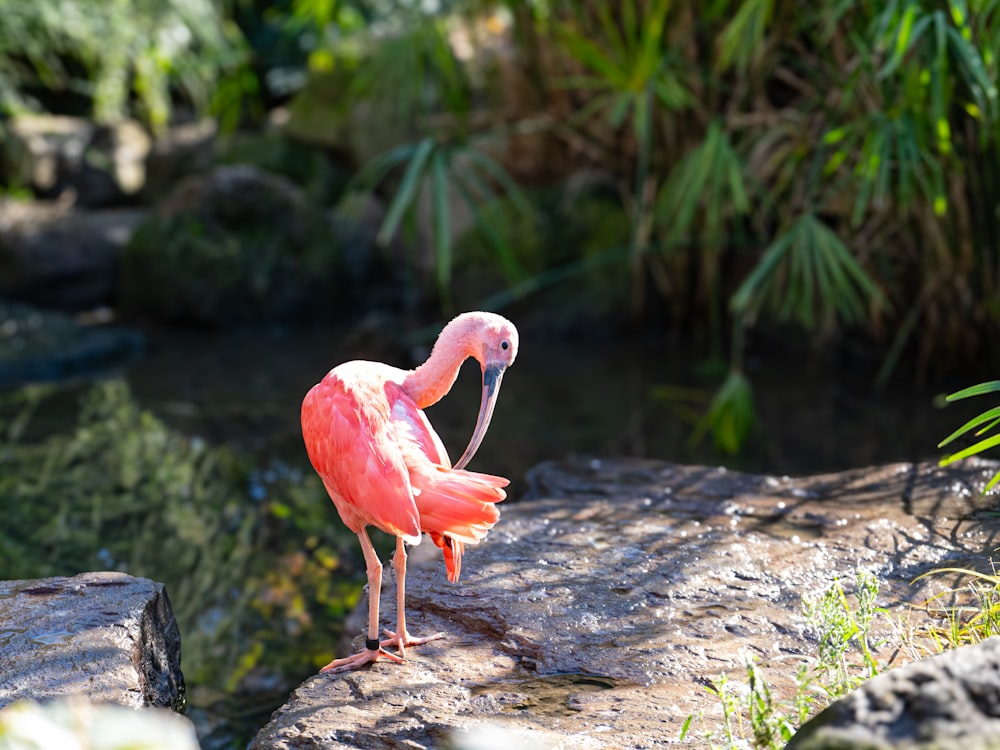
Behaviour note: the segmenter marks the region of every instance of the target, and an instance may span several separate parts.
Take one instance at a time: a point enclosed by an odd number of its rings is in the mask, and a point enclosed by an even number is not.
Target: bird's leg
[[[323,673],[327,672],[336,673],[350,671],[377,660],[380,655],[397,662],[402,662],[402,658],[383,650],[378,640],[379,628],[379,601],[381,586],[382,566],[364,527],[358,534],[366,562],[369,591],[369,618],[365,650],[346,658],[334,660],[319,671]]]
[[[397,645],[399,657],[405,657],[405,647],[422,644],[434,640],[442,638],[445,634],[440,632],[424,637],[415,637],[410,635],[406,628],[404,599],[405,601],[405,581],[407,556],[402,538],[397,537],[397,545],[394,557],[394,566],[396,578],[397,610],[397,628],[395,632],[385,628],[384,633],[390,637],[380,643],[382,647]]]

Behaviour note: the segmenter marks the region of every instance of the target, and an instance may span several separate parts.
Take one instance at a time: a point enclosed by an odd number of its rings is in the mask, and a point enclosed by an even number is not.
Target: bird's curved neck
[[[402,385],[404,390],[414,401],[419,408],[424,408],[437,402],[448,393],[456,380],[461,366],[466,359],[474,355],[465,325],[456,325],[456,320],[443,330],[435,344],[429,357],[426,361],[408,374]]]

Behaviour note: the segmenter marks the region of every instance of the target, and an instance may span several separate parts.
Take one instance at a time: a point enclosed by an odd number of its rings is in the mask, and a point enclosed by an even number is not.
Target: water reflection
[[[719,455],[707,439],[692,446],[690,412],[652,395],[656,387],[666,384],[692,389],[709,399],[714,385],[698,376],[701,359],[694,351],[626,340],[591,341],[528,335],[505,383],[490,431],[471,468],[518,478],[535,463],[574,454],[649,456],[687,463],[724,464],[734,468],[781,475],[819,472],[899,460],[937,457],[936,442],[982,408],[970,401],[939,409],[932,404],[937,394],[969,384],[964,380],[920,388],[908,386],[876,391],[868,374],[796,357],[766,360],[751,370],[759,428],[742,457]],[[299,430],[299,406],[306,391],[336,364],[351,358],[371,358],[410,368],[427,354],[418,346],[413,352],[351,341],[345,329],[305,330],[272,329],[220,336],[176,331],[152,333],[149,354],[130,368],[127,377],[140,403],[177,428],[215,442],[238,445],[261,457],[285,459],[295,466],[308,468]],[[452,392],[427,413],[454,458],[467,442],[475,421],[481,383],[477,365],[467,361]]]

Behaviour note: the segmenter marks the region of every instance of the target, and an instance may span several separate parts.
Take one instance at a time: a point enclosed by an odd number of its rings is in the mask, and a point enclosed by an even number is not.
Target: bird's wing
[[[418,461],[425,461],[451,469],[451,463],[446,450],[440,438],[434,430],[425,414],[402,389],[394,384],[387,384],[386,389],[387,399],[391,405],[391,417],[403,455],[405,464],[411,467]]]
[[[395,434],[386,397],[385,379],[360,377],[358,372],[348,370],[341,376],[336,368],[306,395],[302,409],[302,427],[307,450],[314,467],[322,478],[346,525],[356,532],[369,523],[412,544],[419,544],[421,532],[418,513],[414,501],[407,468]]]

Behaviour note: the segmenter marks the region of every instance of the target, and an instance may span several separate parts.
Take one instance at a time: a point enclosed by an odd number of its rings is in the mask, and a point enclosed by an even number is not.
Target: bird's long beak
[[[474,456],[480,446],[490,424],[506,365],[498,364],[489,364],[483,368],[483,387],[481,405],[476,425],[470,442],[463,454],[454,465],[453,469],[464,469]]]

